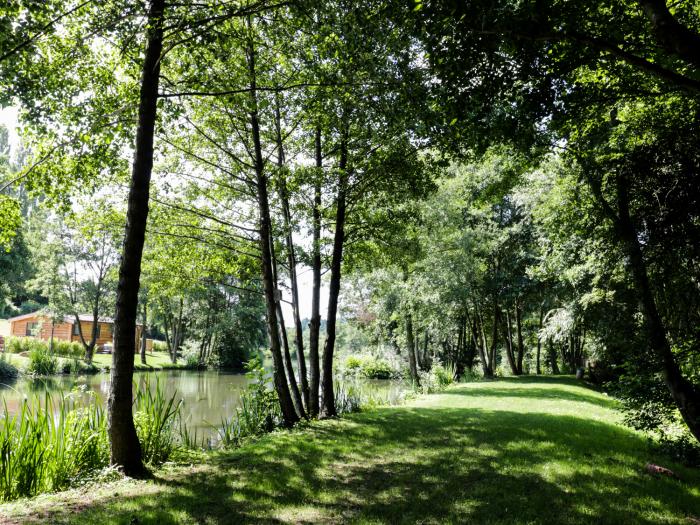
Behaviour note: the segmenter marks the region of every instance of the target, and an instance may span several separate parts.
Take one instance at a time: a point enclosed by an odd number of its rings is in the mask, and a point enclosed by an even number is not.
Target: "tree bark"
[[[541,331],[543,324],[544,309],[541,305],[540,310],[539,321],[537,339],[537,343],[536,366],[536,375],[542,375],[541,364],[541,338],[539,332]]]
[[[618,214],[616,228],[628,257],[628,264],[632,274],[641,308],[649,333],[650,346],[662,361],[665,382],[683,418],[692,434],[700,442],[700,390],[692,383],[684,377],[672,351],[666,335],[666,330],[655,301],[650,285],[646,263],[640,246],[638,236],[630,215],[627,181],[619,174],[617,181]]]
[[[120,466],[128,476],[143,476],[146,472],[142,459],[141,448],[133,421],[132,406],[132,386],[134,362],[136,321],[142,257],[149,203],[149,188],[153,162],[153,144],[156,119],[161,56],[163,43],[163,19],[165,0],[152,0],[148,15],[146,54],[142,70],[135,154],[128,198],[127,217],[117,291],[114,330],[114,345],[108,406],[108,427],[111,463]]]
[[[504,330],[506,346],[506,354],[509,365],[511,369],[511,373],[517,376],[518,372],[514,354],[512,333],[511,324],[511,317],[506,306],[506,313],[504,321]]]
[[[700,35],[679,22],[668,9],[666,0],[638,0],[651,24],[656,37],[661,45],[668,51],[688,63],[700,69]]]
[[[416,387],[420,387],[420,380],[418,375],[416,355],[415,354],[415,345],[413,325],[411,312],[407,313],[405,322],[406,328],[406,336],[407,350],[409,362],[409,368],[412,381]]]
[[[517,369],[518,375],[523,375],[523,364],[524,356],[525,352],[524,343],[522,332],[522,322],[520,304],[516,301],[515,307],[516,323],[516,327],[518,350],[516,365]]]
[[[143,311],[143,322],[141,334],[140,355],[142,365],[147,365],[146,359],[146,355],[147,337],[146,333],[147,319],[147,304],[144,300]]]
[[[348,159],[347,124],[343,122],[343,129],[341,133],[340,156],[338,167],[339,175],[336,203],[336,221],[331,266],[331,276],[329,286],[329,295],[326,337],[322,358],[322,396],[321,417],[336,417],[336,412],[332,369],[335,344],[338,301],[340,290],[342,260],[345,237],[346,197],[348,181],[347,163]]]
[[[297,352],[297,356],[301,389],[304,404],[301,408],[300,414],[305,414],[304,407],[309,407],[309,386],[303,342],[303,329],[299,309],[299,297],[296,264],[296,257],[293,237],[289,199],[289,193],[286,181],[286,177],[282,170],[285,160],[281,126],[280,103],[276,99],[276,125],[278,153],[278,165],[280,169],[280,196],[283,213],[287,253],[292,299],[292,308],[295,327],[295,344]]]
[[[272,255],[270,250],[271,234],[271,223],[267,182],[267,177],[264,172],[264,161],[262,150],[258,117],[258,107],[256,85],[255,62],[255,50],[251,40],[247,49],[250,80],[250,99],[251,104],[250,121],[254,147],[256,183],[258,202],[260,246],[262,266],[262,278],[266,304],[268,332],[273,360],[274,371],[273,375],[275,388],[277,392],[285,426],[290,427],[299,421],[290,393],[284,369],[284,364],[282,356],[277,311],[278,292],[273,274]],[[248,25],[252,25],[249,18]]]
[[[557,355],[552,342],[551,338],[547,341],[548,349],[548,353],[550,361],[550,365],[552,370],[552,374],[556,375],[560,375],[560,372],[557,360]]]
[[[319,396],[320,374],[319,352],[320,332],[320,301],[321,279],[321,211],[322,201],[321,188],[323,164],[322,159],[321,130],[318,126],[315,131],[315,156],[317,172],[314,184],[314,197],[312,223],[312,238],[313,242],[312,251],[312,302],[311,317],[309,327],[309,352],[310,386],[308,410],[311,417],[317,417],[319,413]]]
[[[283,358],[292,398],[297,414],[301,417],[305,417],[304,406],[299,388],[295,376],[290,351],[283,313],[280,300],[276,302],[277,308],[277,314],[279,322],[280,337],[282,342]],[[279,283],[274,245],[271,238],[270,249],[275,287]]]

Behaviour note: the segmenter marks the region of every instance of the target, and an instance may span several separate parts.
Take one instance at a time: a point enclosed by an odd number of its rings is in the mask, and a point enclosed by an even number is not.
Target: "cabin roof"
[[[30,319],[37,317],[44,317],[40,310],[34,312],[9,318],[8,321],[12,322]],[[93,318],[92,314],[79,314],[79,318],[81,322],[92,322]],[[114,323],[114,319],[110,317],[104,317],[102,316],[98,318],[98,322],[103,323],[112,324]],[[75,316],[71,315],[66,315],[62,321],[69,324],[75,324]]]

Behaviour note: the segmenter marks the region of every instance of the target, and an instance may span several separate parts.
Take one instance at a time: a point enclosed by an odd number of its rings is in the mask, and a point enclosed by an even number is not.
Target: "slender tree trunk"
[[[267,183],[267,177],[264,172],[264,160],[262,150],[258,117],[258,108],[256,86],[255,61],[255,51],[251,40],[248,47],[248,60],[250,79],[250,93],[251,103],[250,120],[254,146],[255,158],[256,185],[258,201],[260,242],[262,269],[262,279],[266,303],[268,332],[273,360],[274,371],[273,375],[285,426],[291,427],[299,420],[291,396],[287,382],[282,354],[277,313],[278,291],[273,273],[272,256],[270,249],[271,235],[271,224]],[[252,25],[249,18],[248,25]]]
[[[541,364],[541,340],[540,331],[542,330],[544,313],[544,309],[541,305],[540,310],[538,329],[537,340],[536,367],[536,375],[542,375]]]
[[[287,260],[289,269],[292,299],[292,308],[295,327],[295,340],[301,388],[304,404],[301,408],[300,414],[305,414],[304,407],[309,407],[309,386],[303,342],[303,329],[299,311],[299,297],[296,264],[296,257],[292,229],[289,196],[285,175],[282,171],[285,160],[282,136],[280,108],[280,104],[277,96],[276,103],[276,123],[278,154],[278,165],[280,169],[280,196],[283,213],[287,254]]]
[[[480,334],[480,339],[478,347],[484,377],[492,377],[493,373],[490,365],[488,348],[483,318],[479,310],[475,310],[475,318],[478,323]]]
[[[153,143],[156,118],[161,55],[163,40],[163,14],[166,0],[152,0],[148,16],[146,53],[142,71],[138,123],[134,161],[128,199],[127,217],[117,292],[114,331],[114,346],[108,407],[108,430],[110,441],[111,463],[120,466],[128,476],[141,476],[146,472],[142,462],[141,449],[132,416],[132,387],[135,345],[135,332],[142,257],[148,211],[149,187],[153,161]]]
[[[54,337],[55,329],[55,319],[52,315],[51,324],[51,329],[49,343],[49,354],[53,354]]]
[[[412,381],[416,387],[420,387],[420,381],[417,368],[417,362],[415,352],[415,344],[412,317],[411,312],[407,313],[405,322],[406,326],[406,336],[407,350],[409,362],[409,368]]]
[[[147,304],[144,300],[143,311],[143,321],[141,333],[140,352],[141,363],[145,365],[147,364],[146,357],[147,335],[146,336],[147,318]]]
[[[517,376],[518,372],[514,354],[513,345],[512,331],[511,326],[511,319],[508,310],[506,306],[506,313],[504,321],[505,327],[504,333],[505,333],[506,350],[506,354],[509,365],[511,369],[511,373]]]
[[[308,410],[311,417],[317,417],[319,413],[319,397],[320,375],[319,350],[320,334],[320,321],[321,257],[320,243],[321,231],[321,186],[323,163],[322,165],[321,130],[318,126],[315,132],[315,152],[317,173],[314,185],[314,198],[312,224],[313,233],[312,260],[312,273],[313,277],[312,294],[312,307],[309,328],[309,350],[310,386]]]
[[[518,350],[517,359],[516,363],[518,374],[521,375],[523,374],[523,364],[524,356],[525,352],[524,343],[522,332],[522,322],[520,306],[517,301],[515,307],[516,323],[516,327]]]
[[[494,315],[493,324],[492,339],[491,346],[489,352],[489,367],[490,377],[494,377],[495,373],[495,364],[496,366],[495,358],[498,339],[498,333],[499,311],[498,303],[495,297],[494,299]]]
[[[331,276],[329,286],[329,300],[328,305],[326,338],[323,351],[322,362],[322,396],[321,417],[336,417],[336,412],[333,379],[333,357],[335,345],[338,301],[340,290],[342,257],[345,238],[346,196],[348,181],[347,162],[348,158],[347,129],[345,122],[343,126],[340,149],[338,189],[336,203],[336,221],[331,266]]]
[[[283,313],[281,306],[281,301],[277,301],[277,314],[279,322],[280,336],[282,344],[283,355],[287,378],[290,386],[292,399],[297,413],[300,417],[305,417],[304,406],[299,388],[296,380],[291,357],[289,345]],[[276,286],[279,283],[274,245],[271,238],[271,243],[270,250],[272,258],[272,263],[274,282]]]
[[[549,359],[550,361],[550,365],[552,370],[552,374],[556,375],[560,375],[560,372],[557,359],[557,355],[553,345],[552,339],[550,337],[547,342]]]

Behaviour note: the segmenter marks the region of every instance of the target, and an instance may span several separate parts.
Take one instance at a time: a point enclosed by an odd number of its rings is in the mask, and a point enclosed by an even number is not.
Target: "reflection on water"
[[[182,399],[182,419],[190,434],[196,434],[199,439],[208,439],[215,434],[214,426],[218,427],[221,421],[232,416],[240,402],[240,390],[246,387],[248,380],[245,375],[213,371],[180,371],[174,370],[154,373],[135,373],[134,380],[139,388],[154,387],[158,380],[168,398],[175,393],[177,399]],[[106,373],[89,376],[60,376],[48,378],[21,378],[11,385],[0,385],[0,403],[5,403],[9,412],[14,413],[25,398],[31,403],[46,392],[53,396],[71,394],[87,397],[94,395],[105,404],[108,396],[110,376]],[[375,401],[392,403],[402,394],[402,386],[394,382],[378,380],[364,381],[352,380],[353,388],[362,390],[362,397],[367,397]]]

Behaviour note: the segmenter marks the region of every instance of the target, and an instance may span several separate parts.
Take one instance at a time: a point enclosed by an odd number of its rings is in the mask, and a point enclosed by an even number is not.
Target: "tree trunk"
[[[664,49],[697,68],[700,68],[700,35],[678,21],[670,11],[666,0],[638,0],[651,24],[657,39]]]
[[[523,375],[523,364],[524,356],[525,352],[524,343],[522,332],[522,324],[521,311],[518,302],[516,302],[515,308],[517,337],[518,351],[516,364],[518,375]]]
[[[303,330],[299,310],[299,298],[296,265],[296,257],[293,238],[289,200],[289,193],[287,187],[285,174],[280,172],[280,196],[283,213],[287,254],[287,260],[289,269],[292,299],[292,308],[295,327],[295,340],[301,388],[304,404],[301,408],[300,414],[304,414],[304,406],[308,408],[309,404],[309,387],[303,341]],[[276,125],[278,148],[278,164],[281,172],[284,164],[284,154],[279,100],[276,99]]]
[[[49,354],[53,354],[54,337],[55,329],[55,319],[52,315],[51,322],[51,329],[49,342],[49,346],[48,351],[49,349]]]
[[[548,352],[552,374],[559,375],[560,373],[557,360],[557,355],[552,342],[551,338],[547,341],[548,348]]]
[[[541,304],[540,310],[538,330],[537,337],[537,343],[536,366],[536,375],[542,375],[541,366],[541,341],[540,332],[542,328],[543,324],[544,310],[543,306]]]
[[[305,417],[304,407],[300,391],[296,380],[291,357],[283,313],[280,299],[277,303],[277,314],[279,322],[280,338],[281,338],[284,362],[287,377],[291,391],[292,398],[297,414],[301,417]],[[271,238],[270,251],[272,259],[272,264],[274,281],[276,288],[279,281],[278,278],[276,258],[274,246]]]
[[[142,71],[138,123],[133,167],[128,199],[127,217],[117,292],[114,331],[114,345],[108,406],[108,429],[110,444],[111,463],[120,466],[128,476],[143,476],[146,471],[143,465],[140,445],[133,420],[132,409],[132,387],[135,345],[135,332],[142,257],[148,211],[149,187],[153,161],[153,143],[156,118],[161,55],[163,40],[163,13],[166,0],[152,0],[148,16],[146,53]]]
[[[142,365],[147,365],[146,357],[147,335],[146,336],[147,316],[147,304],[144,300],[143,311],[143,322],[141,334],[140,355]]]
[[[489,353],[489,371],[490,375],[487,377],[494,377],[495,373],[495,358],[497,345],[498,335],[499,309],[497,300],[494,296],[494,316],[493,325],[492,340],[491,347]]]
[[[345,236],[346,196],[348,182],[347,163],[348,156],[347,131],[345,122],[343,126],[340,149],[338,190],[337,191],[336,221],[331,266],[331,276],[329,286],[329,300],[328,305],[326,338],[323,351],[322,362],[322,396],[321,417],[333,417],[337,415],[335,406],[332,365],[336,334],[336,321],[341,278],[341,269]]]
[[[415,354],[415,346],[414,333],[411,313],[409,312],[406,316],[406,336],[407,350],[409,362],[409,368],[412,381],[416,387],[420,387],[420,380],[418,375],[416,355]]]
[[[309,328],[309,352],[310,386],[308,410],[311,417],[317,417],[319,413],[319,395],[320,373],[319,353],[320,329],[321,253],[320,249],[321,223],[321,188],[322,168],[321,129],[317,126],[315,134],[315,152],[317,173],[314,185],[314,197],[312,225],[313,230],[312,265],[313,284],[312,289],[312,307]]]
[[[618,216],[616,228],[628,258],[627,262],[631,271],[640,304],[649,333],[649,340],[651,347],[662,360],[665,382],[687,426],[696,439],[700,442],[700,390],[692,383],[684,377],[672,351],[666,335],[666,330],[658,310],[650,285],[646,265],[635,228],[630,215],[627,182],[622,176],[618,176],[617,184],[618,188]]]
[[[490,362],[488,358],[489,354],[484,325],[483,318],[479,310],[475,310],[475,318],[480,330],[480,339],[478,347],[484,377],[493,377],[493,372],[490,366]]]
[[[275,388],[277,392],[285,426],[290,427],[299,421],[288,387],[281,350],[281,346],[277,313],[278,290],[274,279],[272,264],[272,255],[270,250],[271,234],[271,224],[267,184],[267,177],[264,172],[264,161],[261,143],[258,115],[255,68],[255,51],[251,40],[248,47],[248,60],[250,79],[250,91],[251,103],[250,120],[254,146],[255,158],[256,185],[258,201],[260,245],[262,268],[262,279],[266,304],[268,332],[273,360],[274,371],[273,375]]]
[[[505,325],[504,334],[506,335],[505,339],[506,345],[506,353],[508,362],[511,369],[511,373],[517,376],[518,372],[514,354],[512,332],[511,323],[511,319],[508,310],[506,306],[506,313],[504,321]]]

